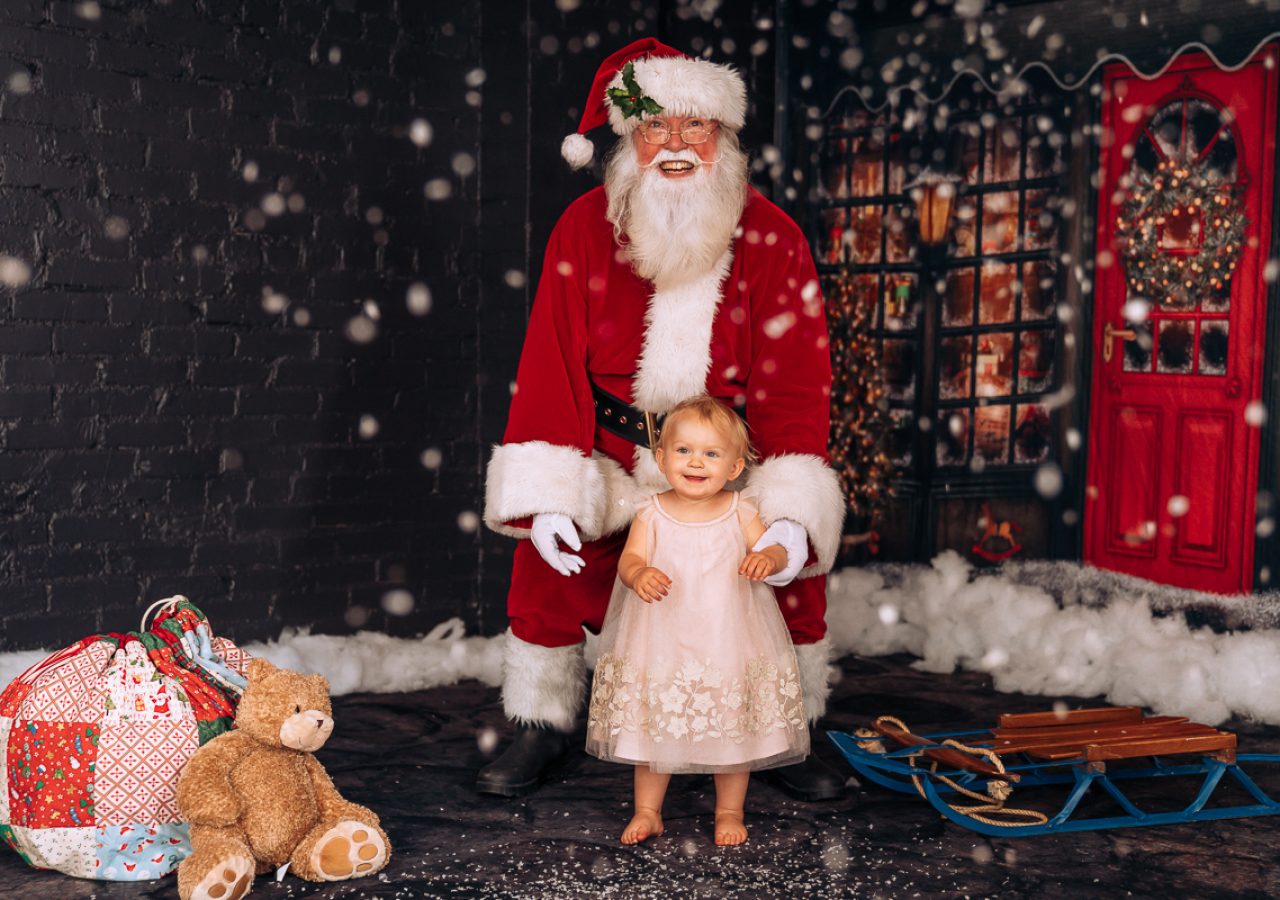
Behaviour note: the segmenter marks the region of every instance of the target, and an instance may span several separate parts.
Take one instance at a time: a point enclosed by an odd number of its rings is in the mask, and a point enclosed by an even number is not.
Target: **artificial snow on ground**
[[[907,653],[918,657],[917,669],[942,673],[963,669],[989,672],[997,690],[1056,696],[1105,697],[1114,704],[1146,706],[1158,714],[1179,714],[1213,725],[1235,716],[1280,725],[1280,601],[1274,594],[1225,597],[1168,587],[1070,562],[1034,561],[977,573],[958,553],[945,552],[928,565],[889,565],[839,571],[830,577],[827,621],[835,656]],[[394,638],[376,631],[341,637],[288,628],[276,642],[247,644],[245,650],[287,668],[326,675],[335,694],[418,690],[471,678],[496,686],[501,682],[502,637],[467,637],[461,619],[450,619],[418,638]],[[0,654],[0,684],[5,684],[46,655],[48,650]],[[1189,626],[1188,621],[1213,621],[1219,629]],[[587,660],[594,661],[594,642],[588,639]]]

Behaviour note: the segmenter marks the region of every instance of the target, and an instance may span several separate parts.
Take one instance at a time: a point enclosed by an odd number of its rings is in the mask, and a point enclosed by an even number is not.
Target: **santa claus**
[[[811,725],[824,713],[829,690],[824,575],[833,562],[842,531],[844,500],[826,455],[831,374],[823,303],[812,257],[799,227],[748,184],[748,161],[737,140],[746,112],[746,86],[738,73],[645,38],[608,57],[597,74],[578,133],[565,139],[561,152],[575,168],[588,164],[593,150],[584,133],[607,122],[620,138],[606,163],[605,184],[574,201],[551,235],[521,357],[504,442],[494,450],[487,472],[485,521],[491,529],[517,538],[505,636],[503,703],[517,733],[508,749],[479,773],[478,790],[513,797],[533,790],[564,754],[585,693],[584,628],[596,632],[602,624],[635,501],[668,488],[651,454],[665,412],[692,395],[707,393],[742,411],[762,461],[745,476],[768,530],[756,548],[780,543],[789,565],[770,580],[797,651],[805,708]],[[808,800],[836,797],[844,780],[812,757],[775,775],[792,794]]]

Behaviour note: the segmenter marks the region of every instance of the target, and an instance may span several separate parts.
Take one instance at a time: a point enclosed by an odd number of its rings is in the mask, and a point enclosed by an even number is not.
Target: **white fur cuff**
[[[804,527],[817,554],[817,563],[802,570],[799,577],[806,577],[826,572],[832,567],[840,544],[845,512],[845,502],[836,473],[818,455],[784,454],[767,459],[753,469],[749,476],[747,488],[758,496],[761,519],[766,526],[781,518],[794,520]]]
[[[826,711],[834,671],[830,663],[832,645],[828,637],[814,644],[798,644],[794,647],[796,655],[803,702],[808,722],[812,727]]]
[[[506,523],[541,513],[563,513],[573,520],[583,540],[593,540],[601,535],[605,483],[597,464],[575,448],[537,441],[496,446],[487,469],[485,493],[485,524],[496,532],[517,538],[528,538],[530,529],[512,527]]]
[[[517,637],[508,629],[504,636],[502,697],[506,718],[524,725],[547,726],[566,732],[572,729],[585,695],[587,674],[582,643],[561,647],[550,648],[525,642]]]

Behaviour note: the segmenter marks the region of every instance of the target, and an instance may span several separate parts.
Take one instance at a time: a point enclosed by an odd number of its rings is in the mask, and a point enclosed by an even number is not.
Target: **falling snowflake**
[[[381,599],[381,606],[389,615],[402,617],[411,613],[415,606],[415,600],[413,594],[407,590],[401,589],[395,589],[385,593]]]
[[[433,130],[431,125],[426,119],[418,118],[413,121],[410,126],[409,133],[410,140],[416,145],[420,147],[425,147],[429,146],[433,138]]]
[[[421,282],[413,282],[406,292],[406,305],[411,314],[418,316],[424,316],[430,311],[432,303],[432,295],[427,285]]]

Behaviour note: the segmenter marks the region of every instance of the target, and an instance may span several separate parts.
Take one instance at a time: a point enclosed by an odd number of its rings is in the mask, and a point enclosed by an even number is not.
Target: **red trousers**
[[[586,561],[583,570],[576,575],[563,576],[547,565],[529,539],[519,541],[515,552],[511,585],[508,597],[508,613],[512,632],[523,641],[546,647],[560,647],[582,642],[582,627],[598,634],[603,622],[617,573],[617,565],[628,533],[625,528],[615,534],[584,544],[579,554]],[[818,643],[826,634],[825,614],[826,608],[825,575],[795,580],[786,587],[776,589],[781,611],[795,645]]]

